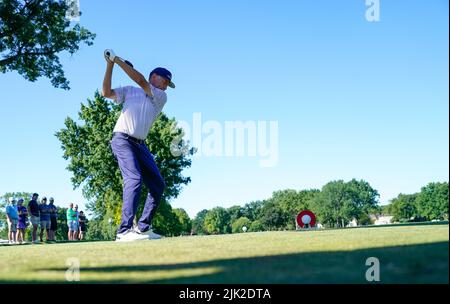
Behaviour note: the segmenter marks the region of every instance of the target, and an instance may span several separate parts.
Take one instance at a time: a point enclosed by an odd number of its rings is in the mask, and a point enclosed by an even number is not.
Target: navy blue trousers
[[[121,223],[118,229],[118,233],[122,233],[133,227],[133,221],[136,215],[142,184],[143,181],[149,190],[145,203],[144,209],[138,224],[138,228],[142,231],[146,231],[149,229],[157,207],[161,198],[165,187],[165,183],[158,169],[153,156],[144,143],[139,143],[131,138],[126,133],[114,133],[111,143],[113,153],[118,162],[123,179],[123,202]]]

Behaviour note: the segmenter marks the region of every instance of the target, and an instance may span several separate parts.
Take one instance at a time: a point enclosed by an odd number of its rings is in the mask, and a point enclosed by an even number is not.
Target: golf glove
[[[104,55],[106,59],[112,62],[114,62],[114,60],[116,56],[113,50],[111,49],[107,49],[104,51]]]

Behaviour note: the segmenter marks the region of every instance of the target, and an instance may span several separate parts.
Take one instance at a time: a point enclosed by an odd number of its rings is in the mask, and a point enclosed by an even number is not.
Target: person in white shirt
[[[128,62],[115,55],[112,50],[105,50],[105,56],[107,66],[103,83],[102,95],[107,98],[111,98],[118,104],[123,103],[123,108],[115,126],[111,143],[112,150],[121,171],[123,179],[123,201],[121,221],[116,237],[116,241],[132,241],[162,238],[152,231],[151,223],[165,187],[165,183],[159,171],[152,154],[148,149],[144,142],[153,123],[167,101],[165,90],[169,87],[175,88],[172,78],[172,74],[165,68],[155,68],[150,74],[148,80]],[[119,65],[125,72],[139,87],[129,86],[111,89],[111,81],[114,64]],[[143,181],[149,190],[143,211],[138,223],[137,227],[133,227],[133,221],[136,215],[142,183]]]

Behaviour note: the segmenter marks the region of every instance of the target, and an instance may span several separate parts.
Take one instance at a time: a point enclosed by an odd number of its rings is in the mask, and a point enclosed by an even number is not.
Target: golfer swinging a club
[[[144,142],[153,123],[167,101],[167,96],[165,92],[168,86],[175,89],[171,73],[163,68],[156,68],[150,74],[148,80],[140,73],[134,69],[131,63],[116,56],[112,50],[108,49],[104,53],[107,64],[103,85],[102,93],[104,97],[113,99],[118,104],[123,103],[123,108],[114,128],[111,144],[113,153],[118,163],[123,179],[123,203],[121,221],[115,240],[120,242],[158,239],[162,237],[152,231],[151,223],[165,187],[165,183],[158,169],[153,156],[148,149]],[[114,64],[119,65],[130,78],[140,86],[138,87],[128,86],[111,89],[111,81]],[[137,227],[133,227],[133,221],[136,215],[142,183],[143,181],[149,190],[141,217],[138,222]]]

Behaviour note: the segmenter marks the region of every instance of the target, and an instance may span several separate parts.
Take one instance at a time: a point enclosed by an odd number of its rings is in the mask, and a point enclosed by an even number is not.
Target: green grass
[[[65,276],[67,268],[66,259],[74,257],[80,260],[80,283],[366,283],[365,274],[368,268],[365,264],[367,257],[377,257],[380,262],[381,283],[448,283],[449,271],[448,265],[449,251],[449,225],[436,225],[398,226],[357,229],[326,230],[291,232],[268,232],[210,236],[201,236],[166,238],[161,240],[132,243],[91,242],[7,246],[0,246],[0,283],[67,283]]]

